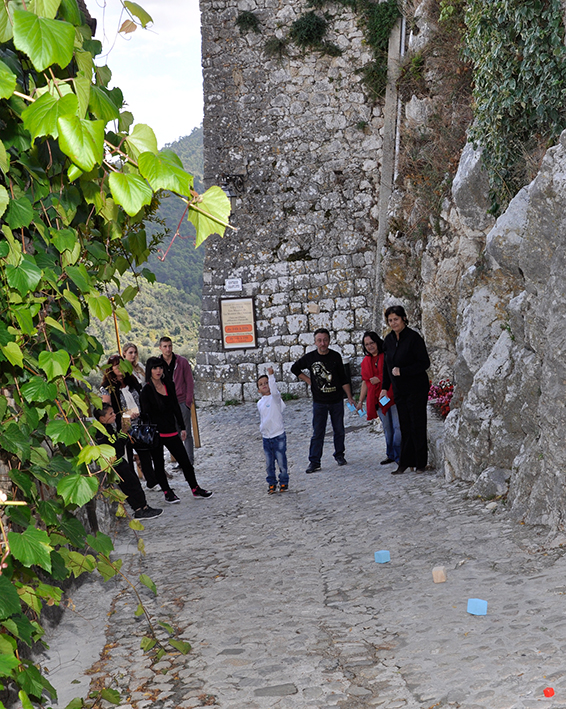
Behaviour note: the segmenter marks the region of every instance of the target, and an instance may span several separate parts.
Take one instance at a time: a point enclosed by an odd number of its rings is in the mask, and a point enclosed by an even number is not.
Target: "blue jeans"
[[[343,401],[327,404],[313,401],[313,435],[311,439],[309,454],[309,461],[316,465],[320,465],[322,454],[328,414],[330,414],[331,421],[334,434],[334,454],[335,460],[344,456],[345,448],[344,409]]]
[[[279,484],[288,484],[289,479],[286,452],[286,433],[280,435],[272,438],[263,438],[263,445],[266,461],[266,469],[267,475],[266,480],[269,485],[276,485],[277,481],[275,465],[276,460],[279,468]]]
[[[387,457],[399,464],[401,451],[401,432],[398,413],[396,405],[392,405],[385,414],[378,408],[378,415],[381,421],[383,427],[386,443],[386,453]]]

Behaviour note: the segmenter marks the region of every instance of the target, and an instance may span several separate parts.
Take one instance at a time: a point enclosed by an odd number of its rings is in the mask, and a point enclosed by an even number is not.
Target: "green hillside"
[[[202,274],[204,254],[204,246],[195,249],[194,244],[195,233],[193,225],[187,220],[183,202],[169,193],[165,193],[157,214],[158,218],[164,221],[165,226],[172,237],[181,221],[180,236],[176,238],[164,261],[153,255],[149,261],[149,267],[155,274],[159,283],[165,283],[187,294],[189,303],[200,306],[202,287]],[[199,192],[203,192],[203,128],[198,126],[187,136],[165,146],[175,152],[181,159],[186,170],[195,177],[195,189]],[[162,250],[164,254],[173,239],[166,238]],[[150,233],[159,229],[155,226],[147,228]]]
[[[175,351],[194,361],[198,342],[198,331],[200,315],[200,308],[187,302],[187,297],[184,291],[178,291],[167,284],[159,283],[150,284],[142,279],[140,293],[127,306],[132,328],[128,334],[120,332],[121,344],[131,341],[137,344],[141,362],[145,362],[149,356],[158,355],[158,343],[161,336],[167,335],[172,338]],[[90,331],[102,342],[106,356],[117,352],[117,347],[113,318],[108,318],[103,322],[93,319]],[[124,285],[134,285],[134,278],[125,276],[122,280]]]

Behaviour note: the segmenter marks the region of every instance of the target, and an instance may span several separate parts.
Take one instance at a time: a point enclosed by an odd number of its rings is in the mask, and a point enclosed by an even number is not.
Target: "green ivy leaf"
[[[39,354],[38,359],[39,366],[46,374],[49,380],[55,379],[56,377],[65,376],[68,370],[70,362],[70,356],[65,350],[59,350],[54,352],[44,351]]]
[[[20,690],[18,693],[18,697],[20,700],[22,707],[22,709],[34,709],[33,705],[29,698],[27,694],[24,690]]]
[[[63,116],[75,116],[78,110],[78,101],[76,96],[72,92],[60,98],[55,97],[48,93],[44,93],[39,99],[30,105],[22,112],[21,116],[25,127],[30,133],[32,137],[32,142],[36,137],[47,135],[57,138],[59,134],[57,120]]]
[[[44,680],[39,671],[33,664],[29,664],[26,669],[17,674],[15,679],[17,683],[27,695],[30,695],[38,699],[42,696],[44,688]],[[26,704],[22,701],[23,709],[27,709]],[[33,709],[31,701],[28,708]]]
[[[183,168],[179,157],[171,151],[168,150],[160,152],[157,156],[150,152],[146,152],[141,154],[138,159],[138,164],[141,175],[147,179],[154,191],[161,189],[169,190],[182,195],[188,196],[193,185],[193,177],[186,172]]]
[[[137,607],[135,612],[134,613],[135,616],[138,617],[144,614],[144,610],[142,605],[140,602]]]
[[[28,227],[32,221],[34,216],[33,206],[28,198],[24,196],[19,198],[10,200],[9,206],[6,217],[6,220],[11,229],[15,229],[23,227]]]
[[[28,55],[37,71],[43,71],[53,64],[57,64],[64,69],[71,61],[74,47],[75,29],[70,23],[52,19],[38,17],[30,12],[16,9],[13,14],[13,35],[16,48]]]
[[[112,120],[119,119],[119,108],[114,101],[115,97],[112,93],[103,87],[93,85],[90,90],[89,105],[90,111],[98,118],[104,121],[105,124]]]
[[[3,215],[10,201],[9,195],[5,187],[0,185],[0,217]]]
[[[107,460],[113,458],[115,455],[115,449],[109,445],[104,444],[99,446],[84,446],[77,457],[77,462],[87,465],[102,458]]]
[[[157,594],[157,589],[155,584],[150,577],[145,574],[141,574],[139,578],[140,582],[153,592],[156,596]]]
[[[91,277],[83,263],[78,266],[69,266],[65,269],[68,275],[82,293],[88,293],[92,287]]]
[[[25,254],[20,264],[16,267],[10,265],[6,266],[6,274],[8,283],[11,287],[16,289],[23,296],[30,292],[35,291],[42,277],[42,271],[37,266],[32,256]]]
[[[51,562],[50,555],[53,549],[49,543],[49,537],[46,531],[36,529],[31,525],[23,533],[8,532],[8,539],[12,555],[26,567],[30,567],[36,565],[49,572],[51,571]]]
[[[153,19],[141,6],[136,3],[129,0],[125,0],[124,5],[130,12],[134,16],[138,18],[144,29],[149,23],[153,23]]]
[[[22,367],[23,365],[23,354],[18,344],[14,342],[10,342],[5,345],[1,346],[0,345],[0,349],[6,358],[12,365]]]
[[[101,690],[100,695],[102,699],[118,706],[121,702],[121,696],[119,692],[115,690],[109,688],[105,688]]]
[[[0,170],[5,174],[9,173],[10,165],[10,157],[6,150],[4,144],[0,140]],[[0,214],[1,217],[1,211]]]
[[[0,578],[0,620],[4,620],[21,611],[21,607],[20,600],[15,588],[10,580],[6,576],[2,575]]]
[[[0,61],[0,99],[7,99],[12,95],[16,87],[17,77],[4,62]]]
[[[171,636],[174,632],[174,628],[169,624],[163,621],[158,621],[158,625],[162,626]]]
[[[109,184],[112,195],[116,203],[122,206],[129,216],[135,216],[141,209],[145,205],[151,204],[153,193],[151,189],[145,181],[140,176],[133,174],[124,174],[116,172],[111,172],[109,179]]]
[[[78,552],[66,549],[64,547],[59,551],[64,560],[66,566],[76,579],[82,574],[86,572],[91,573],[96,567],[96,560],[91,554],[84,555]]]
[[[96,165],[100,165],[103,160],[104,138],[104,122],[100,120],[92,121],[72,116],[66,116],[58,118],[59,140],[59,146],[63,153],[69,157],[79,168],[86,172],[90,172]]]
[[[86,298],[90,312],[93,316],[102,321],[104,320],[112,314],[112,305],[109,299],[106,296],[100,295],[98,296],[87,296]]]
[[[125,138],[126,145],[132,157],[137,158],[140,154],[148,151],[157,155],[159,151],[154,131],[148,126],[144,124],[136,124],[133,129],[131,134]]]
[[[64,251],[72,252],[78,239],[75,229],[62,229],[60,230],[50,229],[51,240],[56,249],[61,253]]]
[[[64,477],[57,485],[57,492],[62,497],[66,504],[75,504],[79,506],[83,506],[97,494],[99,486],[97,477],[93,477],[77,474]]]
[[[190,644],[181,640],[169,639],[169,644],[180,652],[184,655],[186,655],[190,652],[192,648]]]
[[[218,223],[217,218],[227,223],[231,211],[230,202],[228,198],[221,188],[217,186],[213,186],[206,191],[202,196],[202,201],[194,206],[189,206],[188,220],[193,223],[196,229],[197,233],[195,242],[197,247],[211,234],[216,233],[223,237],[226,227]]]
[[[20,665],[20,661],[15,656],[11,656],[2,654],[0,656],[0,676],[4,676],[8,677],[12,675],[12,670]]]
[[[73,292],[68,289],[63,291],[63,296],[69,303],[73,308],[78,317],[82,317],[82,309],[81,304],[77,296]]]
[[[4,43],[8,41],[12,38],[13,34],[12,29],[12,22],[9,16],[7,9],[7,3],[0,3],[0,43]]]
[[[112,578],[118,574],[121,567],[122,561],[118,560],[112,564],[109,560],[103,558],[98,561],[97,565],[97,569],[102,576],[105,582]]]
[[[57,387],[53,384],[49,384],[39,376],[35,376],[20,388],[26,401],[30,402],[34,401],[41,402],[54,399],[57,393]]]
[[[68,446],[78,442],[81,439],[83,430],[81,424],[77,423],[70,423],[61,419],[56,419],[49,422],[46,427],[46,433],[55,444],[62,443]],[[47,385],[51,387],[55,385]]]
[[[31,0],[28,6],[28,9],[35,14],[41,17],[46,17],[52,19],[56,17],[61,1],[62,0]]]
[[[110,537],[98,531],[95,536],[89,534],[86,538],[86,542],[93,550],[106,556],[109,556],[114,549],[113,543]]]
[[[90,94],[92,83],[91,77],[92,72],[88,75],[79,72],[79,75],[75,78],[73,82],[79,105],[79,118],[85,118],[87,111],[90,98]]]
[[[148,652],[150,650],[155,646],[156,642],[156,640],[147,636],[144,636],[141,641],[140,646],[140,647],[144,652]]]
[[[142,531],[146,528],[144,526],[139,520],[135,519],[131,519],[129,523],[129,526],[132,530],[137,531]]]
[[[30,440],[29,435],[25,432],[15,422],[11,422],[0,428],[0,446],[5,450],[17,456],[23,461],[29,460],[30,454]]]

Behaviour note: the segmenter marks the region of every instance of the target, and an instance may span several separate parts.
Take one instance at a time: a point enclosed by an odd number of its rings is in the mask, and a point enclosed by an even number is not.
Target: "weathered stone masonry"
[[[223,184],[223,175],[242,175],[245,189],[237,196],[232,222],[239,232],[228,231],[224,239],[214,236],[207,240],[197,378],[199,400],[216,401],[257,397],[255,379],[265,363],[273,363],[283,391],[305,393],[305,386],[290,373],[290,365],[312,345],[312,332],[318,327],[327,327],[345,356],[355,359],[354,372],[361,355],[360,341],[364,330],[371,325],[373,273],[383,122],[382,111],[367,100],[355,71],[371,59],[353,15],[344,9],[332,23],[328,39],[342,48],[343,56],[333,58],[314,52],[304,54],[291,44],[282,58],[270,59],[263,50],[268,38],[285,36],[293,21],[307,9],[305,3],[276,0],[201,0],[203,36],[205,183]],[[218,303],[226,278],[242,278],[244,295],[255,295],[259,349],[222,352]],[[254,11],[260,22],[260,33],[241,34],[235,21],[242,10]]]

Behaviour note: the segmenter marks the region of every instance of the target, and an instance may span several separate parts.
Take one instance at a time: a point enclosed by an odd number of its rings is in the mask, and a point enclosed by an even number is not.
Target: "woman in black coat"
[[[424,472],[428,461],[427,441],[427,402],[430,383],[426,371],[431,365],[424,340],[416,331],[409,328],[406,312],[402,306],[396,305],[388,308],[385,312],[385,319],[391,330],[384,340],[385,365],[383,376],[383,389],[379,397],[386,395],[388,387],[392,384],[399,417],[402,439],[401,454],[398,468],[391,474],[402,474],[410,467],[414,467],[418,473]]]
[[[163,371],[163,360],[156,357],[150,357],[146,364],[146,383],[141,391],[140,401],[142,414],[148,417],[152,424],[156,424],[159,434],[159,445],[150,451],[156,472],[159,476],[164,470],[164,445],[168,449],[180,465],[186,480],[191,488],[194,498],[209,498],[213,492],[206,491],[198,485],[192,464],[183,445],[186,435],[182,413],[176,395],[175,388],[170,381],[165,379]],[[165,493],[165,500],[170,503],[178,503],[180,498],[171,490]],[[177,432],[179,427],[181,435]]]

